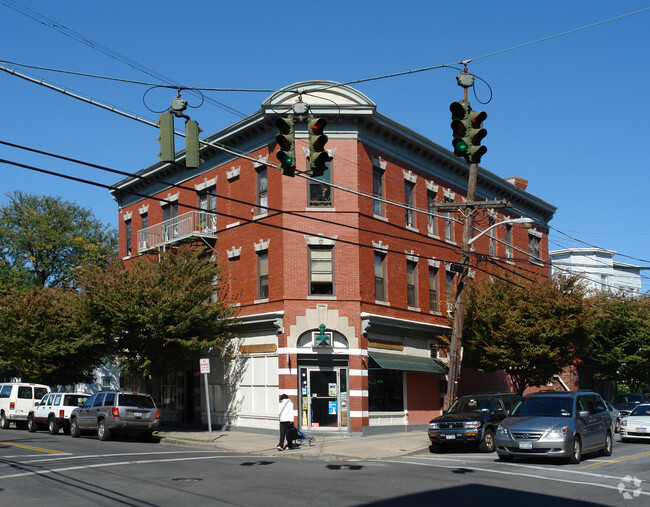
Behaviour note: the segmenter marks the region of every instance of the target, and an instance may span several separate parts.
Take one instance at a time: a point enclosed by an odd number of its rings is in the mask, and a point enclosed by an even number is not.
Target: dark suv
[[[435,452],[442,452],[445,446],[452,444],[477,445],[481,452],[493,452],[495,448],[495,433],[500,423],[521,398],[519,395],[511,393],[477,393],[472,395],[459,397],[443,415],[430,421],[428,429],[428,434],[431,442],[430,451]]]
[[[525,396],[502,423],[497,431],[496,442],[498,457],[504,461],[510,461],[514,457],[563,458],[575,464],[580,462],[584,453],[599,451],[603,455],[608,456],[612,454],[613,433],[611,417],[603,400],[597,393],[586,391],[576,392],[539,392]]]
[[[82,407],[74,409],[70,416],[70,433],[72,437],[78,437],[85,431],[95,431],[100,440],[107,440],[118,433],[134,433],[139,434],[146,440],[150,439],[153,431],[157,429],[159,424],[159,413],[152,398],[148,394],[110,391],[98,393],[88,398]]]

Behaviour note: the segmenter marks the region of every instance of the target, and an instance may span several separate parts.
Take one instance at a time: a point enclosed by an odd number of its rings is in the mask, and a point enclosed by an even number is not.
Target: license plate
[[[636,430],[637,433],[645,433],[647,432],[647,428],[645,427],[637,427]]]
[[[143,413],[141,412],[134,412],[134,417],[139,418],[141,418],[143,415]]]
[[[519,449],[526,450],[531,450],[533,447],[532,442],[519,442]]]
[[[454,435],[446,435],[446,439],[449,440],[453,440],[457,437]]]

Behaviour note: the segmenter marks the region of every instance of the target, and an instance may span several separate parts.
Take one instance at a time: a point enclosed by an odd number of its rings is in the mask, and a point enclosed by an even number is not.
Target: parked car
[[[26,428],[29,411],[51,390],[48,386],[40,384],[30,383],[4,383],[0,385],[0,428],[5,429],[9,428],[10,423],[14,422],[17,428]]]
[[[86,400],[82,407],[75,408],[70,415],[70,433],[72,437],[79,437],[84,432],[95,432],[101,441],[108,440],[119,433],[138,433],[145,439],[150,439],[153,431],[157,430],[159,423],[159,413],[152,398],[148,394],[129,392],[108,391],[95,394]]]
[[[84,405],[83,404],[91,396],[83,393],[49,393],[29,412],[27,422],[27,428],[29,432],[34,432],[42,428],[47,428],[50,434],[56,435],[62,427],[64,433],[69,434],[70,430],[70,423],[69,418],[73,409]]]
[[[650,439],[650,403],[646,404],[637,405],[628,416],[623,419],[622,418],[620,430],[621,439],[623,442],[627,442],[633,439]]]
[[[500,425],[496,435],[496,450],[500,459],[507,462],[516,457],[536,457],[563,458],[572,463],[580,463],[584,453],[597,451],[606,456],[611,456],[613,445],[612,421],[604,401],[597,393],[591,392],[580,391],[576,392],[542,392],[525,396],[506,419]]]
[[[435,452],[442,452],[446,446],[453,444],[478,446],[479,450],[483,452],[493,452],[495,448],[494,436],[500,423],[521,398],[519,395],[511,393],[477,393],[472,395],[459,397],[444,414],[429,422],[428,433],[431,442],[430,451]]]
[[[638,405],[644,403],[649,403],[650,399],[643,393],[618,393],[612,398],[611,403],[616,409],[618,409],[622,418],[626,416]]]
[[[618,433],[620,429],[620,425],[621,417],[620,411],[612,406],[610,402],[605,402],[608,411],[612,420],[612,424],[614,433]]]

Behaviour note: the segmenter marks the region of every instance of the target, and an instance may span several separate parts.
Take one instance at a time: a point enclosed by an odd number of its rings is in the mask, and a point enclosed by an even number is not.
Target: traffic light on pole
[[[295,134],[293,117],[290,116],[285,118],[281,117],[274,120],[279,132],[276,137],[276,142],[279,144],[280,148],[276,155],[281,165],[282,174],[293,177],[295,176],[296,165],[295,146]]]
[[[186,143],[186,157],[185,162],[186,168],[197,168],[204,162],[200,157],[200,150],[199,133],[204,131],[198,127],[198,122],[189,120],[186,123],[185,139]]]
[[[468,162],[477,164],[480,163],[481,158],[487,151],[487,147],[481,145],[482,139],[487,135],[487,131],[482,127],[483,121],[487,118],[487,114],[484,112],[479,112],[471,111],[469,115],[470,123],[469,135],[470,139],[470,144]]]
[[[313,118],[308,121],[309,144],[310,150],[310,167],[309,172],[312,177],[322,176],[327,168],[326,163],[332,160],[325,148],[328,138],[324,133],[324,129],[328,121],[324,118]]]
[[[158,155],[163,162],[175,162],[174,133],[174,121],[172,113],[161,113],[159,116],[159,120],[157,123],[160,129],[159,137],[157,139],[160,143],[161,148]]]

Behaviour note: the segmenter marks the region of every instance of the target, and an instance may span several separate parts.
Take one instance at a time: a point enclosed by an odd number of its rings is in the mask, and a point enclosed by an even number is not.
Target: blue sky
[[[477,81],[476,97],[470,92],[472,108],[487,111],[485,144],[489,150],[480,165],[501,177],[518,176],[529,180],[528,191],[559,208],[551,224],[550,249],[595,246],[618,251],[617,261],[650,267],[650,216],[647,193],[650,182],[646,128],[650,114],[648,53],[650,46],[650,1],[553,0],[520,2],[507,0],[451,2],[433,1],[353,1],[308,2],[119,0],[109,2],[0,0],[0,60],[150,83],[162,81],[137,69],[142,66],[177,82],[196,87],[275,90],[298,81],[316,78],[347,82],[474,59],[468,69],[490,85]],[[4,112],[0,140],[134,173],[158,160],[157,130],[0,71]],[[444,68],[352,85],[377,103],[378,111],[449,149],[451,137],[449,103],[463,97],[456,81],[457,70]],[[157,114],[149,111],[165,109],[176,92],[156,88],[145,95],[147,86],[14,66],[17,70],[155,122]],[[105,223],[117,225],[118,209],[107,190],[1,164],[0,201],[12,189],[59,196],[88,207]],[[208,135],[258,110],[270,93],[207,92],[221,107],[209,102],[188,112]],[[120,178],[107,173],[0,145],[1,158],[111,185]],[[650,269],[644,273],[644,290],[650,290]],[[189,105],[199,105],[188,95]]]

